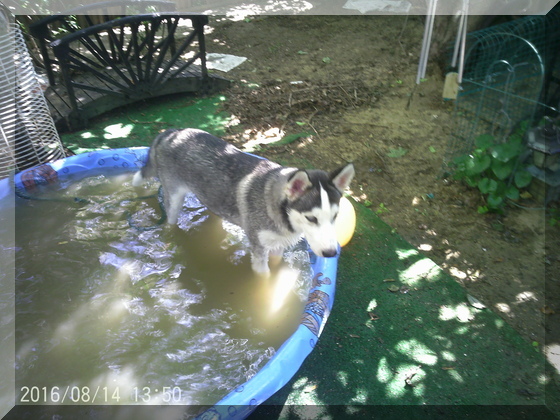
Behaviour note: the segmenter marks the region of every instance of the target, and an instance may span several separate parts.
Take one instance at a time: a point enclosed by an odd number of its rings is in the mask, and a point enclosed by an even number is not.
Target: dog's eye
[[[306,218],[309,222],[314,224],[318,224],[318,219],[316,217],[312,216],[306,216]]]

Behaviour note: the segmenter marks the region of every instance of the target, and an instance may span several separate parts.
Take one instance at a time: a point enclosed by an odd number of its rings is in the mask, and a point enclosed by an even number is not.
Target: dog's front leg
[[[259,274],[267,276],[271,273],[268,264],[269,254],[268,250],[261,246],[257,245],[252,247],[251,255],[251,259],[252,267],[253,271]]]
[[[272,266],[273,268],[281,263],[283,258],[284,249],[283,247],[279,247],[269,251],[269,258],[268,256],[269,263],[269,267]]]
[[[187,191],[186,189],[175,186],[163,185],[164,197],[164,206],[167,213],[167,223],[173,225],[177,224],[179,215],[183,205]]]

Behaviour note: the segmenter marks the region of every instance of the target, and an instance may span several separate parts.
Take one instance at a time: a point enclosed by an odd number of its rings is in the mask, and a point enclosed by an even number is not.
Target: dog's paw
[[[264,278],[269,278],[271,274],[271,271],[269,270],[267,266],[265,270],[261,267],[255,267],[253,266],[252,268],[254,273],[259,277]]]
[[[272,278],[271,271],[261,272],[257,272],[253,270],[253,278],[257,280],[258,281],[267,281]]]
[[[269,257],[269,264],[273,269],[281,264],[283,260],[283,256],[282,254],[276,255],[278,254],[271,254]]]
[[[253,272],[259,276],[259,277],[268,278],[270,275],[270,270],[268,264],[268,259],[254,258],[253,256],[252,260],[252,264],[251,264]]]

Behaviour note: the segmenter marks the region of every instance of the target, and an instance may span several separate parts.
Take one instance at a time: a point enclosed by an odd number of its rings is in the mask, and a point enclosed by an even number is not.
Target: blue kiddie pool
[[[250,379],[227,392],[215,405],[199,415],[200,419],[220,418],[225,419],[242,419],[247,417],[257,406],[265,401],[290,380],[316,345],[333,305],[338,257],[341,247],[335,258],[324,258],[316,256],[309,250],[312,274],[311,286],[300,322],[296,330],[277,350],[264,366]],[[35,167],[16,174],[13,178],[0,180],[0,202],[11,202],[5,198],[16,193],[22,197],[33,194],[37,187],[50,184],[65,188],[80,180],[101,175],[108,176],[137,171],[147,159],[148,148],[140,147],[98,151],[77,155]]]

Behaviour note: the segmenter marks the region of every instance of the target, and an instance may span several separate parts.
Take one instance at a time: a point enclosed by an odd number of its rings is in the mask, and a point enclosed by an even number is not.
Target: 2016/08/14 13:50
[[[21,395],[19,402],[23,404],[30,403],[48,403],[63,404],[68,402],[77,403],[96,404],[119,403],[121,399],[121,395],[119,387],[112,388],[99,386],[91,389],[87,386],[48,387],[28,386],[20,387]],[[132,402],[148,403],[152,402],[161,403],[177,403],[182,401],[182,391],[180,387],[174,387],[162,387],[160,395],[158,388],[154,389],[147,387],[134,387],[131,397]]]

